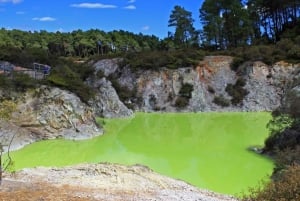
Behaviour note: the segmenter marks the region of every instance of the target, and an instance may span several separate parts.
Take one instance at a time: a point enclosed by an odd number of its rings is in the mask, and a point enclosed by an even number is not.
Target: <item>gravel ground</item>
[[[0,190],[0,200],[51,200],[90,200],[127,201],[238,201],[234,198],[229,196],[219,194],[206,190],[201,190],[182,181],[173,179],[158,174],[146,167],[141,165],[127,166],[106,163],[104,164],[85,164],[61,168],[40,168],[25,169],[12,175],[4,174],[4,180]]]

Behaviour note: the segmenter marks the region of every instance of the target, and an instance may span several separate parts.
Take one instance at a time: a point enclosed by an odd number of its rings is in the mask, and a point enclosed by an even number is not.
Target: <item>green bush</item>
[[[182,97],[187,97],[185,98],[189,99],[191,98],[193,89],[193,85],[192,85],[188,83],[184,83],[181,87],[179,91],[179,95]]]
[[[265,142],[265,146],[264,150],[267,152],[271,152],[284,150],[289,148],[294,150],[296,146],[300,145],[300,123],[296,121],[291,124],[293,125],[288,126],[288,124],[282,124],[282,127],[286,125],[287,125],[287,128],[281,128],[281,126],[278,126],[278,130],[276,133],[275,129],[271,134],[266,140]]]
[[[178,108],[182,108],[186,107],[189,103],[189,99],[188,98],[179,96],[179,98],[178,96],[175,102],[175,106]]]
[[[202,60],[205,54],[202,50],[192,49],[181,49],[170,51],[150,51],[136,52],[128,53],[125,57],[123,62],[123,66],[129,64],[130,67],[135,70],[142,69],[148,69],[157,70],[162,67],[166,67],[172,69],[176,69],[182,67],[188,67],[195,66],[201,60]]]
[[[13,73],[13,81],[14,87],[16,91],[20,91],[22,92],[26,91],[26,90],[31,88],[31,89],[36,87],[38,83],[38,80],[36,80],[28,75],[26,74],[21,73],[23,72],[19,72],[17,73]]]
[[[243,58],[239,57],[235,57],[231,63],[230,66],[233,71],[237,71],[240,65],[242,65],[245,61]]]
[[[179,108],[183,108],[187,106],[189,103],[190,98],[192,97],[193,85],[192,85],[188,83],[183,83],[181,87],[178,94],[179,96],[175,101],[175,106]]]
[[[86,103],[93,98],[94,98],[95,94],[94,90],[90,87],[84,83],[85,79],[90,76],[93,75],[94,71],[89,67],[85,65],[75,64],[66,62],[65,64],[58,64],[52,69],[51,73],[47,78],[48,83],[52,85],[60,87],[64,89],[66,89],[78,95],[82,101]]]
[[[240,78],[238,78],[235,84],[228,84],[226,87],[225,91],[232,97],[231,102],[233,105],[237,105],[241,103],[245,97],[249,92],[245,89],[243,88],[245,85],[246,84],[244,79]]]
[[[15,92],[23,92],[27,90],[28,89],[35,88],[39,83],[39,81],[32,78],[28,75],[20,72],[14,72],[10,75],[0,75],[0,88],[1,88],[5,91],[7,96],[8,96],[12,93],[11,92],[17,91]]]
[[[225,107],[231,106],[230,105],[230,100],[227,99],[221,95],[222,96],[215,96],[213,100],[213,104],[214,103],[220,106]]]
[[[18,65],[24,67],[30,68],[32,67],[32,63],[36,62],[41,63],[45,63],[50,64],[51,62],[54,58],[45,51],[45,50],[37,48],[29,48],[21,49],[13,47],[0,47],[0,60],[7,61],[16,65]]]

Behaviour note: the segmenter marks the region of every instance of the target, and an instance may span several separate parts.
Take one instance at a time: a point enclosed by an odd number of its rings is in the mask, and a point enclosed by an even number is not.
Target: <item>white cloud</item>
[[[136,0],[128,0],[129,5],[130,4],[136,2]]]
[[[9,3],[10,2],[14,4],[20,3],[24,0],[0,0],[0,3]]]
[[[22,15],[26,13],[22,11],[21,11],[17,11],[16,14],[18,15]]]
[[[124,9],[133,10],[137,9],[135,8],[137,7],[133,5],[129,5],[129,6],[124,7]]]
[[[54,21],[57,19],[50,17],[42,17],[40,18],[36,17],[31,19],[35,21],[40,21],[44,22],[49,21]]]
[[[81,8],[115,8],[118,6],[114,5],[107,4],[95,3],[82,3],[78,4],[73,4],[69,5],[72,7]]]
[[[147,25],[143,27],[142,28],[143,31],[148,31],[150,28],[151,27]]]

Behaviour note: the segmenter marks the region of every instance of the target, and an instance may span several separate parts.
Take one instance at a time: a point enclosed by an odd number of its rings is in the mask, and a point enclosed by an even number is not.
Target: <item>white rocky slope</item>
[[[164,176],[155,173],[145,166],[136,165],[132,166],[125,166],[114,164],[84,164],[62,168],[43,168],[25,169],[17,173],[12,177],[6,176],[4,182],[4,189],[6,183],[14,181],[15,182],[37,183],[38,182],[45,183],[59,187],[67,185],[70,187],[76,187],[76,196],[83,198],[89,198],[92,200],[97,200],[114,201],[118,200],[127,201],[183,201],[233,201],[237,200],[232,197],[211,192],[207,190],[201,190],[190,185],[182,181],[177,180]]]

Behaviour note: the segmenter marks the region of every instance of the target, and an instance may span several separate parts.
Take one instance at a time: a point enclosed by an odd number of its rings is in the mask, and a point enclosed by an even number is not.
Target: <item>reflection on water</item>
[[[19,151],[12,153],[17,169],[36,166],[61,166],[87,162],[112,162],[124,164],[143,164],[162,174],[183,180],[202,188],[207,188],[217,192],[235,194],[246,191],[248,187],[257,185],[260,180],[271,174],[273,166],[272,162],[267,159],[248,151],[247,147],[255,145],[262,145],[267,135],[266,125],[271,116],[267,113],[192,113],[168,114],[153,113],[149,114],[139,113],[134,118],[122,119],[105,119],[105,135],[90,140],[80,141],[52,140],[32,144]]]

